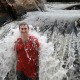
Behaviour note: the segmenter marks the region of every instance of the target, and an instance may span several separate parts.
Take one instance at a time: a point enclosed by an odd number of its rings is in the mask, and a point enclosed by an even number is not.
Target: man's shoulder
[[[37,38],[34,36],[30,36],[30,38],[32,42],[33,43],[36,50],[38,51],[39,45],[38,38]]]
[[[16,39],[15,44],[17,42],[21,42],[22,41],[20,37]]]
[[[30,39],[34,40],[38,40],[37,37],[33,36],[34,35],[30,35]]]

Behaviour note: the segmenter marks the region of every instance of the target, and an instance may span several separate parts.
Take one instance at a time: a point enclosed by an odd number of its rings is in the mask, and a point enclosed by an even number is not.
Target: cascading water
[[[80,58],[79,60],[80,44],[80,30],[79,26],[76,25],[75,22],[80,17],[79,13],[74,11],[71,13],[66,11],[66,13],[63,10],[63,13],[59,11],[59,14],[56,14],[54,10],[54,13],[42,12],[31,12],[24,16],[27,17],[22,21],[28,22],[30,24],[30,33],[31,35],[35,35],[39,40],[40,44],[41,44],[40,47],[39,66],[39,80],[79,80],[80,69],[79,68],[80,62],[79,64]],[[8,24],[1,28],[0,33],[0,67],[0,80],[16,80],[15,69],[15,55],[13,50],[13,46],[14,42],[18,36],[19,34],[18,29],[18,25],[20,22],[21,21],[16,21]],[[34,26],[31,26],[32,24]],[[65,13],[65,15],[63,14]]]

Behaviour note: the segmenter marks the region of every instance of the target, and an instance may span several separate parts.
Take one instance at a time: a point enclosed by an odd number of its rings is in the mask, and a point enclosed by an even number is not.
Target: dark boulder
[[[44,10],[44,6],[41,0],[0,0],[0,24],[4,23],[7,19],[7,17],[5,21],[5,19],[6,15],[10,18],[10,19],[15,20],[17,19],[27,12],[31,11],[40,10],[38,11],[43,11]],[[5,14],[7,14],[3,16],[2,17],[1,13]]]

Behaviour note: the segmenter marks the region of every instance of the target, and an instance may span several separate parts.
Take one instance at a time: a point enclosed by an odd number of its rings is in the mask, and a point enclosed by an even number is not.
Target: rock
[[[79,2],[79,0],[74,1],[76,0],[45,0],[48,2]]]
[[[0,26],[6,22],[9,17],[8,16],[6,13],[0,13]]]
[[[16,72],[14,66],[12,68],[7,74],[4,80],[17,80]]]
[[[77,26],[80,27],[80,17],[77,21]]]
[[[64,64],[61,66],[64,68],[67,66]]]
[[[66,76],[65,78],[64,76],[62,80],[67,80]]]
[[[1,0],[0,3],[1,6],[5,8],[4,9],[8,10],[7,7],[10,6],[13,8],[11,9],[15,9],[17,13],[22,12],[23,13],[25,11],[29,11],[40,10],[38,9],[43,10],[44,7],[42,1],[40,0],[13,0],[9,1],[11,0],[7,0],[5,1]],[[23,12],[23,10],[24,10],[24,11]]]
[[[2,12],[6,13],[11,19],[12,17],[12,20],[15,20],[24,14],[29,11],[33,11],[37,10],[42,11],[44,10],[44,6],[41,0],[0,0],[0,20],[0,24],[4,24],[2,23],[6,22],[4,18],[5,17],[7,16],[5,14],[4,17],[1,15]],[[6,17],[6,19],[7,19],[7,18]]]
[[[23,6],[27,11],[31,11],[38,10],[40,9],[41,11],[44,7],[41,0],[15,0],[16,4],[19,5]]]
[[[2,0],[0,2],[1,6],[1,10],[2,10],[10,16],[11,17],[14,19],[17,19],[18,16],[20,15],[20,16],[26,12],[26,10],[22,7],[20,6],[22,5],[18,5],[14,2],[12,3],[11,1],[11,3],[6,1],[2,1]],[[3,8],[4,9],[2,9],[2,8]]]

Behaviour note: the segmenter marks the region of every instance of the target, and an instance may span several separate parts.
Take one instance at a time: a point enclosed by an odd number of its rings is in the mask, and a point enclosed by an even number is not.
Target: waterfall
[[[39,80],[79,80],[80,74],[79,76],[80,72],[79,66],[80,64],[80,59],[79,55],[80,51],[80,30],[79,26],[74,23],[79,19],[80,16],[78,12],[72,11],[71,13],[67,11],[63,11],[63,15],[62,12],[62,11],[57,14],[54,10],[54,13],[45,12],[31,12],[25,15],[23,17],[25,16],[25,19],[23,21],[28,22],[28,23],[30,27],[30,35],[34,35],[35,36],[39,39],[40,45],[40,49],[39,54],[40,52],[39,61]],[[22,21],[14,21],[12,22],[7,24],[0,29],[0,64],[0,80],[16,80],[15,69],[15,62],[16,60],[15,55],[13,49],[14,42],[19,35],[18,28],[19,23],[22,22]],[[65,16],[64,14],[65,12]]]

